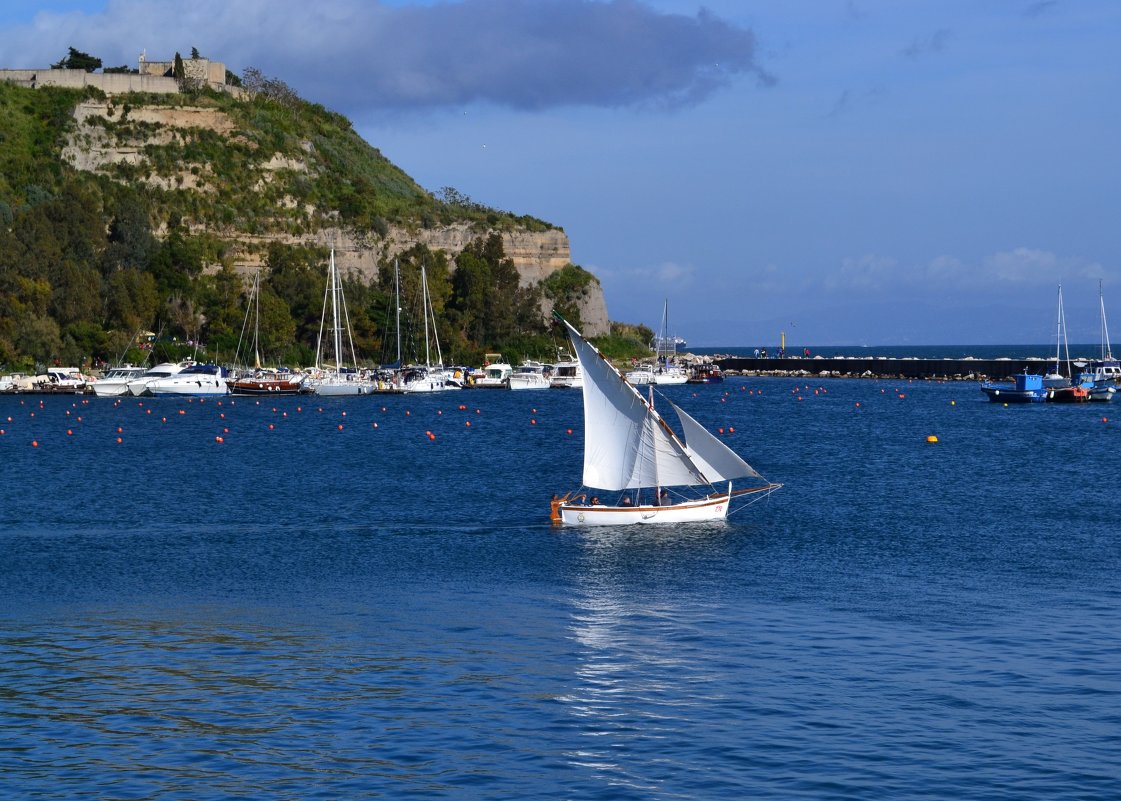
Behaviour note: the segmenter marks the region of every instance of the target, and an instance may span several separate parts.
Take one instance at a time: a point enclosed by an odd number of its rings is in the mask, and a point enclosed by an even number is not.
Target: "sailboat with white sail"
[[[583,479],[580,489],[552,499],[552,520],[559,524],[589,526],[697,522],[726,519],[736,498],[750,502],[766,497],[782,486],[765,480],[753,467],[671,401],[685,436],[678,436],[654,408],[652,387],[648,401],[570,324],[554,312],[566,331],[584,373],[583,393],[585,422]],[[597,492],[617,493],[612,503],[601,503]],[[754,485],[733,491],[734,480],[750,479]]]
[[[348,396],[370,394],[374,388],[373,384],[359,373],[343,288],[335,262],[333,248],[330,254],[329,269],[315,363],[317,371],[321,371],[321,376],[313,385],[314,393],[321,396]],[[328,305],[331,311],[330,345],[334,362],[332,367],[323,366],[321,360],[324,356],[323,344]],[[349,346],[351,367],[344,367],[345,356],[342,343],[344,325]]]

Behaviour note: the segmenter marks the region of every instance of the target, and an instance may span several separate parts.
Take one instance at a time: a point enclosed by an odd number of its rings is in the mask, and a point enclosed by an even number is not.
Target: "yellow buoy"
[[[937,436],[933,435],[929,435],[926,439],[927,444],[928,443],[936,443],[939,441]]]

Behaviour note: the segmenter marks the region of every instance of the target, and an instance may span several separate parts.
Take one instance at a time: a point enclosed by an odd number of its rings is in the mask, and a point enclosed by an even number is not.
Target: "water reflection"
[[[688,775],[697,744],[689,732],[712,725],[728,701],[721,682],[722,672],[705,652],[706,641],[715,634],[712,601],[704,599],[709,568],[728,553],[736,539],[734,527],[721,523],[654,530],[648,527],[584,530],[579,535],[582,548],[573,596],[574,610],[569,630],[577,645],[574,687],[563,700],[578,726],[580,747],[565,754],[572,766],[591,772],[597,782],[634,797],[649,797],[669,777]],[[711,741],[710,731],[700,739]]]

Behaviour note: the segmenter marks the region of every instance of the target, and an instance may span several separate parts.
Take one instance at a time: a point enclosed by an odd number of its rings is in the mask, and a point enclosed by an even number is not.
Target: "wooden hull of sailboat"
[[[664,506],[606,506],[602,505],[590,506],[561,504],[558,509],[563,524],[590,526],[651,524],[673,524],[722,520],[728,515],[729,498],[725,495],[715,498]]]
[[[295,395],[306,391],[302,379],[297,381],[285,380],[272,380],[240,379],[229,384],[231,394],[244,395]]]
[[[782,484],[767,484],[762,486],[739,489],[727,494],[717,494],[691,501],[668,505],[610,506],[599,505],[591,506],[554,501],[554,521],[566,525],[595,526],[614,525],[670,524],[724,520],[729,512],[729,501],[748,495],[767,495],[780,488]]]

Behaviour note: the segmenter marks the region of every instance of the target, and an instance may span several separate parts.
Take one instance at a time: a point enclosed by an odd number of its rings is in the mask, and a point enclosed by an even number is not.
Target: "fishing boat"
[[[992,402],[1011,403],[1033,403],[1046,401],[1053,389],[1046,388],[1043,375],[1025,373],[1013,375],[1013,382],[985,382],[981,383],[981,389]]]
[[[350,323],[341,281],[332,249],[330,255],[329,268],[315,362],[320,377],[312,383],[313,392],[320,396],[353,396],[373,393],[374,385],[358,371]],[[333,367],[323,367],[320,360],[324,353],[323,342],[329,304],[331,312],[331,323],[329,343],[334,359]],[[351,367],[344,366],[345,355],[342,343],[344,325],[349,345]]]
[[[551,501],[551,517],[556,524],[596,526],[607,525],[683,523],[726,519],[736,498],[744,501],[744,505],[768,496],[782,485],[767,482],[748,463],[671,401],[685,436],[678,436],[654,408],[652,387],[647,401],[574,327],[554,312],[555,317],[565,329],[584,373],[583,395],[585,422],[583,479],[581,488]],[[756,485],[733,491],[733,480],[751,479]],[[611,503],[600,503],[598,493],[615,495]]]
[[[707,384],[722,383],[724,379],[720,366],[714,363],[702,363],[694,366],[687,380],[687,383],[694,384]]]

